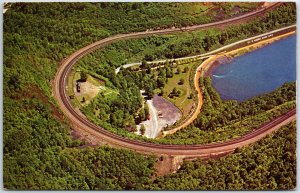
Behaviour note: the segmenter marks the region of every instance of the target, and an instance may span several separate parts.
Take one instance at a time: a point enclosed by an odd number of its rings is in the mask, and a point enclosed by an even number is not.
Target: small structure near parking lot
[[[77,92],[80,92],[80,82],[77,81],[76,84],[76,88]]]

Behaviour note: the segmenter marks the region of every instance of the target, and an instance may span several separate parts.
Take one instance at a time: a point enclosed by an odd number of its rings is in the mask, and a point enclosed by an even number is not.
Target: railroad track
[[[119,40],[138,38],[155,34],[165,34],[183,31],[190,31],[209,28],[212,27],[218,27],[231,24],[238,21],[248,20],[263,14],[267,11],[282,4],[280,3],[275,3],[268,7],[244,15],[223,21],[213,23],[188,27],[181,29],[180,28],[160,30],[156,31],[140,32],[128,34],[123,34],[112,36],[96,42],[78,50],[67,58],[63,60],[54,80],[54,86],[53,90],[54,96],[62,110],[76,128],[84,131],[103,141],[115,146],[122,147],[148,154],[153,154],[178,155],[186,157],[210,157],[210,155],[223,154],[227,152],[231,152],[236,148],[249,144],[260,139],[271,132],[277,129],[282,125],[295,119],[296,110],[294,109],[257,129],[243,136],[226,142],[203,145],[169,145],[157,144],[139,141],[134,140],[122,137],[116,134],[110,132],[90,122],[79,112],[73,108],[67,95],[65,90],[68,76],[72,68],[81,57],[97,49],[105,46]]]

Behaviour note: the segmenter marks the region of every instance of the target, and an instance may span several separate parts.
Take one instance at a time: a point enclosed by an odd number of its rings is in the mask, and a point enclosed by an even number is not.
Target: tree
[[[160,91],[160,94],[158,95],[163,96],[164,94],[164,90],[162,88]]]
[[[81,70],[80,77],[80,81],[85,82],[87,81],[87,73],[86,73],[82,71]]]
[[[172,96],[178,97],[181,93],[180,89],[179,91],[176,87],[174,87],[171,93],[171,97]]]
[[[181,78],[178,83],[179,85],[183,85],[184,84],[184,80],[185,79]]]
[[[158,77],[157,81],[157,85],[158,87],[163,88],[165,86],[166,80],[164,77]]]
[[[167,67],[166,70],[166,77],[168,78],[172,78],[173,76],[173,70],[169,67]]]
[[[205,44],[204,47],[206,51],[210,51],[209,50],[211,47],[213,43],[212,40],[212,36],[211,36],[208,34],[207,33],[204,39]]]
[[[141,109],[139,113],[139,117],[140,121],[144,121],[146,119],[146,115],[144,109]]]
[[[15,74],[11,76],[8,82],[11,87],[12,85],[13,89],[20,89],[21,88],[20,84],[21,86],[20,82],[21,84],[20,78],[18,74]]]
[[[153,55],[147,54],[146,54],[144,58],[146,61],[153,61],[154,59]]]
[[[146,104],[144,108],[144,112],[146,116],[146,119],[149,114],[149,108]]]
[[[148,67],[148,62],[144,59],[143,59],[140,67],[143,68],[143,69]]]
[[[176,70],[176,74],[180,74],[181,72],[181,68],[179,66]]]
[[[154,94],[155,94],[153,89],[152,88],[148,88],[150,89],[147,91],[149,97],[152,98],[153,98]]]
[[[187,66],[185,67],[184,68],[183,73],[187,73],[189,69]]]
[[[146,128],[145,128],[144,124],[141,124],[140,132],[142,136],[143,134],[144,136],[145,132]]]
[[[151,74],[151,70],[152,70],[150,65],[148,63],[147,69],[146,67],[146,72],[149,74]]]

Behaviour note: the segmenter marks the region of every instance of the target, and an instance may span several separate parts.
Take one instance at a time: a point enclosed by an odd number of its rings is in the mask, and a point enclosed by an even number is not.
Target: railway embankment
[[[80,58],[87,54],[92,52],[97,49],[105,46],[119,40],[138,38],[154,34],[166,34],[181,31],[177,29],[168,29],[164,30],[147,32],[141,32],[129,34],[123,34],[110,37],[99,41],[85,47],[75,52],[63,61],[62,62],[54,80],[54,84],[53,93],[61,109],[69,120],[72,125],[77,129],[89,134],[94,140],[96,142],[108,144],[112,146],[130,149],[139,152],[149,154],[175,156],[181,156],[185,158],[198,157],[205,158],[217,155],[223,154],[236,148],[244,146],[260,139],[269,133],[277,129],[284,124],[293,121],[296,113],[295,108],[286,114],[281,116],[260,128],[244,136],[225,142],[206,145],[165,145],[150,143],[129,139],[110,132],[90,122],[84,117],[76,112],[70,103],[68,96],[65,89],[66,88],[67,78],[72,68]],[[249,14],[245,16],[225,21],[223,21],[222,25],[230,25],[233,23],[240,22],[241,20],[250,19],[259,15],[263,14],[268,10],[264,9],[258,12]],[[189,27],[188,30],[194,30],[205,29],[211,27],[216,27],[220,26],[220,23],[212,23],[208,25]]]

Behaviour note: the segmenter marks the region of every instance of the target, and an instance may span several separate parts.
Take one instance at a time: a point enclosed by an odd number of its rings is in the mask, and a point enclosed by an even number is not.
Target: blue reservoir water
[[[230,63],[220,65],[212,70],[212,82],[215,89],[219,92],[222,99],[227,100],[231,99],[235,100],[242,101],[261,94],[270,92],[281,86],[286,82],[291,82],[296,80],[296,35],[294,35],[275,42],[266,46],[233,59]]]

